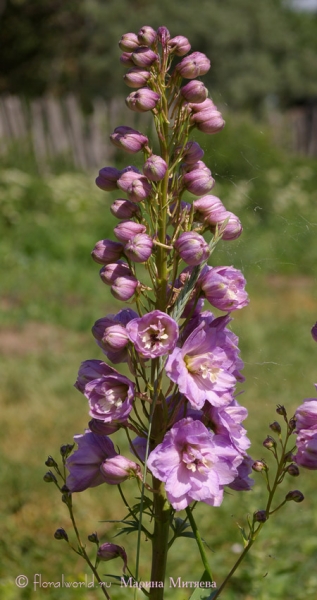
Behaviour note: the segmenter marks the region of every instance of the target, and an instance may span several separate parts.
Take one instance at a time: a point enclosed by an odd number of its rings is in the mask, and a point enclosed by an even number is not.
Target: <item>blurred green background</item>
[[[121,309],[98,277],[98,266],[90,260],[90,252],[97,240],[112,236],[113,219],[108,211],[113,196],[100,191],[93,185],[97,169],[107,165],[121,167],[135,160],[109,149],[107,137],[114,126],[132,123],[150,135],[149,119],[132,117],[122,106],[125,94],[117,43],[124,32],[137,31],[144,25],[166,25],[173,35],[186,35],[195,49],[207,53],[213,66],[204,80],[227,122],[225,130],[216,136],[192,135],[204,147],[206,162],[217,182],[214,192],[241,220],[245,230],[240,240],[219,244],[212,263],[233,265],[245,272],[251,301],[249,307],[234,315],[233,329],[239,336],[246,377],[240,402],[250,409],[246,425],[252,442],[252,458],[267,458],[261,444],[275,418],[276,403],[285,404],[290,415],[304,398],[315,396],[317,348],[309,333],[317,318],[316,298],[317,224],[317,12],[290,9],[291,4],[277,0],[209,0],[193,3],[188,1],[102,0],[77,1],[8,0],[0,3],[0,260],[1,282],[0,313],[1,390],[0,395],[2,421],[0,483],[1,536],[0,600],[40,598],[89,600],[102,594],[88,589],[33,588],[34,573],[41,573],[43,582],[74,581],[85,581],[86,565],[52,534],[61,525],[72,535],[65,508],[53,487],[43,482],[44,462],[50,453],[58,460],[59,447],[85,428],[88,420],[86,401],[73,387],[81,360],[103,357],[89,331],[96,319]],[[306,471],[298,479],[285,481],[279,497],[297,487],[306,495],[303,504],[290,503],[267,524],[251,552],[222,597],[229,600],[281,600],[285,598],[315,600],[317,593],[317,474]],[[220,584],[237,557],[241,542],[238,526],[246,523],[246,514],[264,507],[265,485],[257,475],[257,486],[251,493],[228,493],[221,508],[198,507],[200,521],[216,583]],[[76,496],[75,507],[84,538],[96,529],[104,542],[118,533],[118,525],[100,522],[124,517],[117,489],[100,487]],[[195,543],[184,538],[172,547],[169,563],[169,576],[199,580],[201,568]],[[136,541],[133,535],[114,539],[132,555]],[[166,598],[186,599],[190,590],[167,590]],[[22,590],[15,585],[15,577],[24,573],[31,583]],[[143,577],[148,580],[146,541],[140,567]],[[114,600],[121,600],[133,592],[112,588]],[[127,484],[123,488],[132,499],[140,492]],[[119,573],[119,567],[111,563],[104,571]],[[119,436],[118,442],[123,449],[126,442]],[[301,9],[300,0],[292,6]]]

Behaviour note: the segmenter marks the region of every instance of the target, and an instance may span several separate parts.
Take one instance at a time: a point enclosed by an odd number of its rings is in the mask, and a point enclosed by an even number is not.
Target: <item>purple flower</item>
[[[88,400],[90,409],[89,414],[94,418],[102,421],[106,423],[114,421],[125,421],[131,410],[134,397],[134,384],[127,378],[111,368],[111,372],[90,381],[84,386],[83,393]]]
[[[127,324],[127,332],[131,341],[140,355],[147,358],[154,358],[168,353],[175,347],[178,337],[179,332],[177,323],[168,315],[158,310],[154,310],[140,318],[134,319]]]
[[[150,26],[144,26],[139,30],[138,35],[138,39],[140,43],[149,46],[153,45],[153,44],[156,40],[157,34],[155,30]]]
[[[158,61],[158,55],[151,49],[147,46],[141,46],[137,48],[132,52],[132,59],[134,63],[137,67],[141,67],[144,68],[149,67]]]
[[[204,295],[211,305],[223,311],[230,311],[243,308],[249,303],[248,295],[245,289],[246,280],[240,271],[232,267],[211,267],[205,266],[199,279],[199,282]]]
[[[91,487],[95,487],[106,482],[100,470],[100,467],[104,460],[117,455],[113,443],[107,436],[95,434],[87,429],[84,434],[74,436],[74,439],[78,445],[78,449],[67,459],[66,464],[69,474],[66,481],[67,486],[71,492],[79,492]]]
[[[198,265],[207,260],[210,254],[210,250],[208,244],[201,235],[193,231],[188,232],[183,232],[178,238],[174,244],[174,246],[179,254],[186,264],[194,266]]]
[[[148,138],[138,131],[130,127],[126,126],[120,126],[114,129],[114,133],[110,135],[110,140],[116,147],[123,148],[126,152],[131,153],[136,153],[143,149],[148,143]]]
[[[197,142],[193,141],[190,141],[185,145],[183,157],[183,161],[188,165],[193,165],[202,159],[204,155],[204,151],[203,150]]]
[[[114,232],[117,238],[125,245],[129,240],[133,239],[135,235],[146,232],[146,226],[133,221],[127,220],[121,222],[114,228]]]
[[[195,199],[193,203],[195,210],[195,219],[200,221],[205,222],[211,225],[215,225],[223,223],[225,219],[227,212],[223,204],[219,198],[215,196],[211,195],[206,195],[196,200]]]
[[[130,219],[135,216],[139,216],[140,214],[139,206],[129,200],[125,199],[118,198],[118,199],[114,201],[110,207],[110,211],[116,218],[125,220]]]
[[[180,74],[183,78],[190,79],[194,79],[205,74],[209,71],[210,67],[210,61],[205,54],[198,52],[194,52],[184,58],[176,67],[176,69]]]
[[[140,88],[139,90],[131,93],[126,99],[126,103],[128,107],[133,111],[138,112],[145,112],[151,110],[155,108],[160,99],[160,95],[158,93],[151,90],[147,88]]]
[[[83,393],[85,388],[86,384],[93,380],[97,379],[102,376],[114,374],[117,372],[112,368],[102,361],[93,359],[82,362],[79,370],[77,379],[74,385],[74,387]]]
[[[298,435],[296,441],[297,449],[297,453],[294,458],[295,461],[298,465],[311,470],[317,470],[317,428],[315,429],[302,429]]]
[[[106,285],[111,285],[120,277],[132,276],[132,273],[127,263],[122,261],[118,261],[115,263],[111,263],[106,265],[101,269],[99,273],[102,280]]]
[[[295,413],[296,427],[295,432],[299,433],[303,430],[313,429],[317,429],[317,398],[308,398],[310,399],[305,399],[303,404],[298,407]]]
[[[199,161],[193,165],[190,165],[190,171],[186,173],[183,177],[184,184],[186,189],[193,194],[199,196],[205,194],[213,188],[215,181],[212,176],[210,171],[202,161]]]
[[[199,325],[192,331],[181,348],[176,348],[168,358],[165,369],[168,376],[171,380],[178,384],[179,390],[189,400],[193,407],[198,409],[202,408],[206,400],[215,406],[224,406],[230,403],[232,399],[230,395],[236,381],[236,371],[241,365],[228,330],[223,331],[226,320],[215,319],[209,323],[207,319],[201,321]]]
[[[124,548],[115,544],[111,543],[105,543],[100,545],[98,549],[97,556],[99,560],[104,561],[108,561],[113,559],[117,557],[121,557],[124,563],[123,568],[123,573],[125,573],[127,566],[127,555]]]
[[[242,463],[237,467],[238,475],[233,482],[228,485],[229,488],[238,491],[249,491],[254,484],[254,480],[251,478],[249,478],[249,475],[252,471],[252,466],[254,463],[253,459],[250,456],[246,455],[243,459]]]
[[[311,330],[311,334],[313,338],[314,341],[317,342],[317,321],[314,326],[313,326]]]
[[[200,421],[189,418],[185,418],[175,424],[165,436],[162,443],[157,446],[150,454],[147,463],[148,467],[156,478],[164,482],[168,500],[176,510],[183,510],[193,501],[202,501],[213,506],[218,506],[222,503],[223,495],[223,486],[232,482],[238,475],[237,468],[244,458],[221,436],[216,436],[208,430]]]
[[[239,405],[233,397],[232,400],[227,406],[215,407],[206,402],[203,408],[204,418],[205,425],[211,428],[215,434],[221,435],[228,438],[228,440],[242,455],[249,448],[251,443],[247,436],[247,432],[241,423],[248,415],[247,409]]]
[[[133,276],[124,276],[116,278],[111,287],[111,294],[117,299],[122,301],[126,301],[130,299],[135,293],[140,284],[140,282]]]
[[[222,234],[222,240],[234,240],[238,238],[241,234],[243,229],[242,230],[242,225],[239,219],[236,215],[229,211],[225,211],[224,218],[221,224],[228,219]]]

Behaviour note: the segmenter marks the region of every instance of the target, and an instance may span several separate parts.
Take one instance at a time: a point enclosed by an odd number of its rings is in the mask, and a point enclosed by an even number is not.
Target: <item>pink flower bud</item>
[[[126,103],[128,107],[133,111],[138,112],[145,112],[154,109],[160,99],[160,95],[157,93],[147,88],[140,88],[139,90],[131,93],[126,99]]]
[[[205,54],[199,52],[195,52],[182,59],[182,60],[176,67],[176,69],[183,78],[190,79],[195,79],[195,78],[205,74],[209,71],[210,67],[210,61]]]
[[[133,52],[131,57],[134,64],[138,67],[149,67],[153,64],[158,61],[158,55],[152,50],[146,46],[141,46]]]
[[[215,225],[224,221],[227,211],[219,198],[215,196],[211,195],[206,195],[193,202],[195,210],[195,219],[203,222],[206,221],[211,225]]]
[[[169,40],[168,45],[173,53],[177,56],[183,56],[187,54],[190,50],[191,46],[187,38],[183,36],[179,35]]]
[[[120,55],[120,60],[121,64],[125,67],[134,67],[135,65],[135,64],[132,59],[132,52],[123,52],[121,56]]]
[[[119,241],[125,244],[129,241],[134,238],[135,235],[146,232],[146,226],[132,221],[122,221],[114,228],[114,232]]]
[[[230,211],[226,211],[224,218],[225,221],[229,216],[229,219],[226,225],[222,235],[222,240],[234,240],[238,238],[241,234],[243,230],[242,225],[238,217]]]
[[[188,107],[189,106],[191,113],[195,113],[200,112],[203,110],[214,110],[212,111],[218,110],[216,106],[210,98],[206,98],[203,102],[197,103],[189,103]]]
[[[122,51],[126,52],[130,52],[137,48],[139,45],[139,41],[137,35],[133,33],[125,33],[127,34],[123,34],[119,42],[119,46]]]
[[[110,350],[116,352],[126,347],[128,343],[129,339],[127,334],[126,329],[122,324],[115,322],[114,318],[105,317],[97,320],[92,328],[92,332],[94,337],[100,342],[102,342],[103,346],[106,350]]]
[[[111,292],[114,297],[119,300],[126,301],[130,299],[134,294],[139,284],[138,280],[133,276],[128,276],[130,277],[124,276],[126,277],[118,277],[114,282],[111,287]]]
[[[151,155],[146,161],[143,167],[143,172],[146,177],[151,181],[159,181],[163,179],[168,168],[166,162],[159,156],[155,155]]]
[[[99,273],[101,278],[104,283],[108,285],[112,285],[118,277],[131,276],[133,275],[127,263],[121,261],[117,261],[119,262],[109,264],[102,268]]]
[[[191,80],[191,81],[181,88],[180,87],[180,92],[184,99],[189,102],[198,103],[202,103],[207,98],[208,94],[208,90],[201,81],[197,80]]]
[[[138,35],[138,39],[140,43],[145,45],[146,46],[151,46],[156,40],[157,35],[155,30],[150,26],[144,26],[139,30]]]
[[[188,141],[184,148],[183,161],[188,165],[193,165],[202,159],[204,155],[204,151],[203,150],[197,142],[193,141]]]
[[[122,174],[119,178],[117,182],[117,186],[122,190],[127,193],[129,200],[133,202],[140,202],[145,199],[149,197],[152,192],[152,187],[151,185],[144,175],[143,175],[129,171]]]
[[[118,169],[111,167],[104,167],[99,171],[99,175],[96,179],[96,185],[101,189],[105,191],[114,191],[117,187],[116,183],[121,173]]]
[[[105,264],[112,263],[120,259],[123,253],[123,246],[121,243],[106,239],[97,242],[91,254],[94,261],[100,264]]]
[[[121,455],[116,456],[105,460],[101,465],[100,469],[106,483],[113,485],[117,485],[133,477],[141,477],[141,470],[139,465]]]
[[[124,250],[125,255],[133,262],[141,263],[146,262],[152,253],[153,241],[149,235],[142,233],[136,235],[125,245]]]
[[[208,259],[210,252],[209,247],[202,236],[195,232],[191,231],[182,233],[176,241],[174,245],[180,256],[184,261],[187,265],[195,266]]]
[[[136,215],[140,216],[140,211],[138,205],[126,199],[117,198],[110,207],[111,212],[117,219],[129,219]]]
[[[117,147],[124,149],[127,153],[136,153],[143,149],[148,143],[148,138],[138,131],[130,127],[124,126],[120,126],[115,129],[113,134],[110,135],[110,139],[113,144]]]
[[[126,73],[123,78],[125,82],[129,87],[134,88],[139,88],[145,86],[147,82],[151,76],[151,73],[143,68],[136,67],[129,69],[127,73]]]
[[[124,563],[123,572],[125,572],[127,565],[127,556],[124,548],[115,544],[109,543],[103,543],[98,549],[97,555],[98,559],[104,561],[108,561],[120,556]]]
[[[195,120],[195,123],[198,130],[203,132],[207,134],[214,134],[222,130],[225,126],[225,122],[220,112],[219,111],[215,111],[202,121]],[[196,113],[196,117],[200,114]]]
[[[88,424],[88,426],[91,432],[96,434],[99,435],[112,435],[110,434],[117,432],[121,425],[117,420],[117,422],[113,421],[108,423],[105,423],[99,420],[95,419],[91,419]]]
[[[184,175],[183,178],[184,185],[187,190],[195,195],[200,196],[209,192],[213,188],[215,181],[212,176],[210,171],[206,166],[199,168],[192,168],[192,170]],[[199,163],[202,161],[198,161],[197,165]]]
[[[164,26],[162,26],[158,28],[157,33],[157,38],[160,43],[164,46],[167,44],[170,39],[170,33],[168,29]]]

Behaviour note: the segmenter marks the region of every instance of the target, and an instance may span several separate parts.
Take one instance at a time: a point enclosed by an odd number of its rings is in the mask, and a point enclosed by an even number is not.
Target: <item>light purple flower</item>
[[[217,319],[210,322],[206,319],[201,321],[199,325],[191,332],[181,348],[176,348],[168,358],[165,369],[168,376],[171,380],[178,384],[180,392],[184,394],[194,408],[201,409],[206,400],[215,406],[224,406],[230,403],[232,399],[230,395],[236,382],[236,373],[241,364],[238,358],[236,349],[230,338],[229,331],[223,329],[228,320],[221,321]]]
[[[116,452],[111,439],[104,435],[98,435],[87,429],[84,434],[74,436],[74,439],[78,445],[78,449],[69,456],[66,462],[66,466],[69,471],[66,484],[70,492],[79,492],[91,487],[95,487],[104,483],[105,480],[100,470],[101,463],[108,458],[116,456]]]
[[[300,433],[302,429],[306,430],[311,429],[317,429],[317,398],[309,398],[304,400],[303,404],[299,406],[296,410],[295,414],[296,426],[295,432]]]
[[[228,485],[229,488],[238,491],[247,491],[251,490],[251,489],[254,484],[254,480],[251,478],[249,476],[252,471],[252,466],[254,463],[253,459],[247,455],[243,457],[243,460],[239,466],[237,467],[238,475],[233,482]]]
[[[301,429],[296,439],[297,453],[294,458],[295,461],[298,465],[311,470],[317,470],[317,428],[314,429]]]
[[[246,408],[239,405],[235,398],[232,398],[232,401],[227,406],[219,407],[215,407],[206,402],[203,408],[204,418],[205,425],[211,428],[215,434],[221,435],[228,438],[228,440],[240,453],[245,454],[245,451],[249,448],[251,443],[247,436],[247,432],[241,423],[248,416],[248,412]]]
[[[81,363],[76,381],[74,387],[84,394],[85,385],[91,381],[107,375],[117,374],[116,373],[115,369],[114,369],[102,361],[94,359],[90,360],[87,360]]]
[[[179,332],[177,323],[168,315],[158,310],[154,310],[140,318],[134,319],[127,324],[127,332],[131,341],[140,355],[147,358],[154,358],[168,353],[175,348]]]
[[[218,506],[222,503],[223,495],[223,486],[231,483],[238,475],[237,468],[244,458],[221,436],[216,436],[205,427],[200,421],[189,418],[185,418],[175,424],[165,436],[162,443],[157,446],[150,454],[147,463],[148,467],[156,478],[164,482],[168,500],[177,511],[184,509],[193,501],[202,501],[213,506]]]
[[[90,410],[89,413],[93,418],[106,422],[117,421],[124,421],[131,411],[134,398],[134,385],[129,379],[112,369],[112,374],[107,374],[92,380],[87,383],[84,388],[83,393],[88,400]]]
[[[232,267],[213,267],[205,266],[199,279],[199,283],[204,295],[211,305],[220,310],[229,312],[236,309],[240,309],[246,306],[249,302],[248,294],[245,290],[246,281],[242,273],[238,270]]]

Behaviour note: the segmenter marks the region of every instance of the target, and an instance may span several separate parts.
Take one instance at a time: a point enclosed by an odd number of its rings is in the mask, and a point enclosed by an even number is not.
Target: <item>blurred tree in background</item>
[[[84,108],[89,109],[91,98],[98,96],[109,98],[127,91],[122,81],[122,70],[118,64],[118,42],[123,32],[138,31],[145,23],[155,27],[165,24],[173,35],[181,34],[189,37],[193,47],[211,56],[212,66],[207,84],[218,102],[220,97],[232,108],[247,108],[258,113],[268,101],[283,108],[317,96],[317,14],[290,11],[282,0],[200,0],[199,4],[186,0],[162,0],[152,4],[145,0],[2,0],[0,7],[0,93],[21,94],[32,97],[50,93],[61,95],[71,91],[81,98]]]

